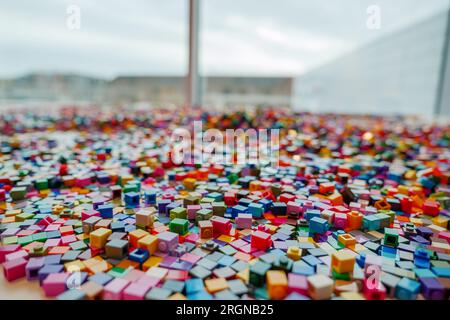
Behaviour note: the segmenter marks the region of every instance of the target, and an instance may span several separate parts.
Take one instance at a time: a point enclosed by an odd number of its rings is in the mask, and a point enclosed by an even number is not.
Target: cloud
[[[3,1],[0,5],[0,77],[10,77],[34,71],[51,71],[84,73],[106,77],[112,77],[122,74],[185,74],[187,69],[187,0],[135,0],[131,3],[120,0],[42,0],[25,2],[15,1]],[[337,3],[326,0],[307,1],[303,0],[203,0],[201,10],[201,69],[205,74],[262,75],[298,75],[366,42],[421,19],[449,5],[450,0],[342,0]],[[380,6],[382,13],[382,29],[378,32],[370,32],[365,26],[367,16],[366,7],[374,3]],[[81,30],[71,31],[66,28],[66,6],[77,3],[81,9]]]

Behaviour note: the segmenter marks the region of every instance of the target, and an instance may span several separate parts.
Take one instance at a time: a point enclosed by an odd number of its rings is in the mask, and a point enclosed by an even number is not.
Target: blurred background
[[[198,43],[199,103],[209,108],[221,108],[233,106],[271,106],[290,107],[296,110],[318,112],[387,114],[413,114],[443,118],[450,116],[450,0],[314,0],[199,0]],[[0,2],[0,106],[32,106],[37,108],[50,104],[84,104],[158,106],[178,106],[186,103],[186,89],[189,54],[189,0],[135,0],[131,2],[118,0],[43,0],[36,0]]]

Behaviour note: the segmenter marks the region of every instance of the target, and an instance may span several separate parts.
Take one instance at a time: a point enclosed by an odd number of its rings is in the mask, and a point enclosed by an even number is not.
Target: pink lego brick
[[[75,182],[77,187],[78,187],[82,188],[87,186],[91,184],[91,177],[87,176],[83,176],[85,177],[81,177],[77,178]]]
[[[185,237],[185,242],[193,243],[195,244],[199,238],[199,235],[196,233],[190,233],[189,235]]]
[[[307,277],[302,275],[291,273],[289,273],[288,278],[288,293],[290,293],[295,292],[300,294],[307,295],[308,293],[308,286]]]
[[[347,225],[347,215],[343,213],[338,212],[334,214],[334,227],[340,229],[345,229]]]
[[[290,215],[294,215],[298,216],[302,214],[302,207],[300,203],[292,201],[289,201],[287,204],[287,214]]]
[[[136,282],[137,283],[150,286],[150,288],[157,286],[160,283],[161,279],[157,277],[147,275],[146,273],[145,275],[139,278]]]
[[[84,210],[86,211],[82,211],[82,218],[81,216],[82,221],[83,221],[93,216],[100,217],[101,217],[100,212],[99,212],[95,210]]]
[[[149,290],[153,286],[147,283],[134,282],[136,283],[132,283],[124,289],[123,294],[123,299],[126,300],[143,300],[145,296],[145,295]]]
[[[37,224],[38,225],[43,226],[47,226],[51,224],[54,220],[49,214],[48,216],[46,216],[40,220]]]
[[[146,273],[142,271],[137,269],[133,269],[124,276],[123,279],[129,280],[131,282],[135,282],[145,274]]]
[[[368,279],[367,278],[364,282],[363,287],[363,291],[364,295],[367,300],[384,300],[386,296],[386,289],[384,285],[380,281],[373,283]]]
[[[68,273],[51,273],[43,281],[41,286],[44,292],[47,297],[54,297],[62,293],[67,290],[66,282],[69,275]]]
[[[189,262],[193,264],[194,264],[201,259],[201,257],[197,255],[190,253],[185,253],[184,255],[180,257],[180,260]]]
[[[439,238],[446,240],[450,245],[450,232],[448,231],[442,231],[438,233],[438,238]]]
[[[0,263],[6,262],[5,261],[5,257],[6,255],[20,250],[21,249],[21,245],[17,244],[14,244],[10,245],[6,245],[0,246]]]
[[[52,231],[58,231],[60,226],[61,225],[53,223],[49,225],[45,228],[46,233],[47,232]]]
[[[61,242],[61,239],[60,238],[57,238],[53,239],[47,239],[44,244],[44,247],[50,248],[52,247],[59,246]]]
[[[201,209],[201,206],[199,205],[188,205],[187,208],[187,218],[190,220],[195,220],[195,216],[197,211]]]
[[[15,260],[21,258],[28,260],[29,256],[27,251],[23,250],[19,250],[5,255],[5,261],[10,261]]]
[[[124,290],[131,282],[128,280],[120,278],[116,278],[111,281],[104,287],[103,298],[106,300],[122,300],[123,298],[123,292]]]
[[[252,215],[250,214],[240,213],[235,220],[236,226],[239,229],[251,229],[252,223]]]
[[[67,245],[73,242],[76,242],[78,240],[75,235],[71,234],[73,235],[69,235],[61,237],[61,241],[62,245]]]
[[[27,260],[22,258],[20,258],[15,260],[7,261],[2,264],[5,278],[9,281],[11,281],[24,277],[26,274],[26,270],[25,268],[27,264]]]

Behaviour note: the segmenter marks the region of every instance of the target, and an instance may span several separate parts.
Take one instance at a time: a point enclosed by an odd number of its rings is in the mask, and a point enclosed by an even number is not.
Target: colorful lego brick
[[[205,239],[211,239],[213,236],[213,225],[211,221],[205,220],[207,221],[199,221],[198,226],[200,230],[200,238]]]
[[[315,300],[322,300],[329,299],[333,292],[334,286],[334,282],[330,278],[322,274],[318,274],[307,277],[308,285],[308,292],[311,297]]]
[[[270,299],[278,300],[282,300],[287,296],[288,292],[288,280],[286,275],[284,271],[276,270],[269,270],[266,274],[267,291]]]
[[[310,233],[315,234],[324,234],[329,229],[329,225],[327,220],[318,217],[314,217],[309,220],[309,229]]]
[[[28,260],[21,258],[17,259],[4,262],[2,265],[5,279],[8,281],[12,281],[25,277],[26,273],[26,269],[27,261]]]
[[[188,233],[189,223],[189,221],[185,219],[175,218],[171,221],[170,220],[169,227],[170,231],[178,234],[182,236]]]
[[[102,249],[100,248],[104,248],[108,240],[108,237],[111,235],[112,231],[108,229],[104,228],[100,228],[91,232],[89,238],[89,242],[92,247]]]
[[[187,219],[187,212],[186,208],[180,207],[178,207],[171,210],[170,211],[170,216],[169,214],[170,220],[172,220],[176,218],[183,219]]]
[[[271,236],[270,234],[260,231],[254,231],[252,235],[251,236],[251,247],[264,251],[268,250],[272,245],[272,241]]]
[[[239,229],[251,229],[252,225],[252,220],[253,222],[252,215],[250,214],[241,213],[235,218],[236,228]]]
[[[178,244],[179,240],[179,235],[176,233],[166,231],[157,235],[158,239],[158,250],[165,253],[169,252],[171,250],[175,249]]]
[[[139,248],[147,250],[150,254],[151,255],[155,253],[158,248],[158,237],[153,235],[147,235],[139,239],[137,245]]]
[[[67,288],[66,282],[70,274],[66,273],[52,273],[47,276],[42,283],[42,288],[44,292],[47,297],[54,297],[64,292]]]
[[[340,273],[352,273],[354,269],[356,259],[354,255],[345,250],[341,250],[339,251],[333,252],[331,256],[331,268],[337,272]]]
[[[229,235],[230,231],[231,231],[232,227],[231,221],[229,219],[217,216],[213,216],[210,220],[213,226],[214,237],[216,237],[222,235]]]

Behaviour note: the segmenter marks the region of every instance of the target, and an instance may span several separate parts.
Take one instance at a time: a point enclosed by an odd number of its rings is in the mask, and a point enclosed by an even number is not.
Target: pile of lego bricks
[[[0,189],[0,261],[6,282],[23,278],[39,283],[45,295],[59,299],[440,299],[449,299],[450,286],[449,177],[449,155],[450,125],[414,124],[401,118],[298,113],[265,109],[254,112],[236,111],[222,113],[183,109],[175,114],[169,110],[107,112],[91,109],[87,111],[65,110],[55,116],[29,113],[1,114]],[[170,158],[170,133],[175,127],[188,126],[194,120],[203,120],[206,128],[280,128],[280,160],[277,166],[224,164],[174,165]]]

